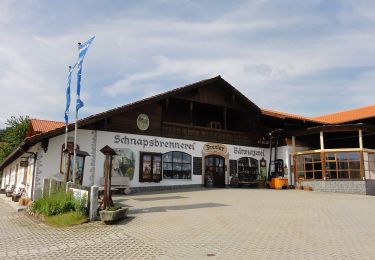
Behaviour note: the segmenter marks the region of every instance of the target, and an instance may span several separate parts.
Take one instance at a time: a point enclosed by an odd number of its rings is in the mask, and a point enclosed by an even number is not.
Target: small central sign
[[[206,153],[214,153],[223,155],[227,154],[227,147],[225,145],[216,143],[208,143],[204,145],[203,150]]]
[[[145,114],[139,114],[137,118],[137,126],[140,130],[144,131],[148,129],[149,125],[149,117]]]

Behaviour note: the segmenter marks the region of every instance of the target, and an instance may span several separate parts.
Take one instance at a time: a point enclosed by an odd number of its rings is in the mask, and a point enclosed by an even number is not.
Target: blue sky
[[[76,1],[0,0],[0,105],[0,128],[4,127],[5,120],[13,115],[28,115],[35,118],[63,121],[67,70],[67,66],[75,62],[77,57],[77,42],[96,36],[83,65],[82,96],[86,106],[80,110],[80,118],[190,83],[215,76],[220,75],[261,107],[309,116],[313,116],[373,104],[375,96],[375,1],[298,0],[210,1]]]

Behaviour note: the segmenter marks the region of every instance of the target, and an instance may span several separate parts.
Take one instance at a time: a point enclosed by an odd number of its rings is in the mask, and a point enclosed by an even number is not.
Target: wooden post
[[[111,195],[111,176],[112,160],[112,156],[117,154],[116,153],[112,148],[111,148],[107,145],[100,150],[105,156],[104,178],[104,191],[103,206],[105,210],[108,206],[113,206],[113,201]]]
[[[326,161],[325,152],[322,151],[320,157],[321,155],[321,159],[322,175],[322,179],[325,180],[326,180]]]
[[[294,185],[296,184],[296,179],[297,175],[296,168],[297,170],[296,165],[295,155],[296,151],[295,136],[292,136],[292,152],[293,156],[292,154],[293,168],[293,174],[291,175],[294,180],[291,180],[291,184]]]
[[[362,129],[360,129],[358,130],[359,136],[359,148],[362,149],[363,149],[363,140],[362,133]]]
[[[294,153],[292,157],[293,163],[293,167],[294,175],[293,173],[294,179],[295,180],[291,183],[294,185],[298,184],[297,183],[297,169],[296,160],[296,156]]]
[[[324,135],[322,130],[320,133],[320,149],[323,150],[324,150]]]
[[[363,140],[362,129],[360,129],[358,130],[359,138],[359,148],[361,149],[360,154],[360,171],[361,177],[364,181],[365,180],[364,167],[364,162],[363,145]]]

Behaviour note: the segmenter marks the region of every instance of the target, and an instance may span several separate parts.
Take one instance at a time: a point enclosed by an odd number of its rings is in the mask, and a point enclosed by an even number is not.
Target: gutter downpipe
[[[34,200],[34,189],[35,181],[36,175],[35,177],[36,169],[37,153],[25,151],[20,147],[19,146],[19,150],[23,153],[25,153],[33,155],[34,159],[33,169],[33,173],[31,189],[31,200]]]

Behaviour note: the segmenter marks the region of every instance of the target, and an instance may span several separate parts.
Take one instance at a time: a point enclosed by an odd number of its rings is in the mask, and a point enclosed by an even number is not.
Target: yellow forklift
[[[288,179],[284,177],[284,164],[282,159],[277,159],[277,152],[279,139],[282,134],[283,134],[283,130],[281,129],[275,129],[269,133],[270,139],[270,157],[268,170],[267,183],[266,182],[268,188],[275,189],[286,189],[288,186]]]

